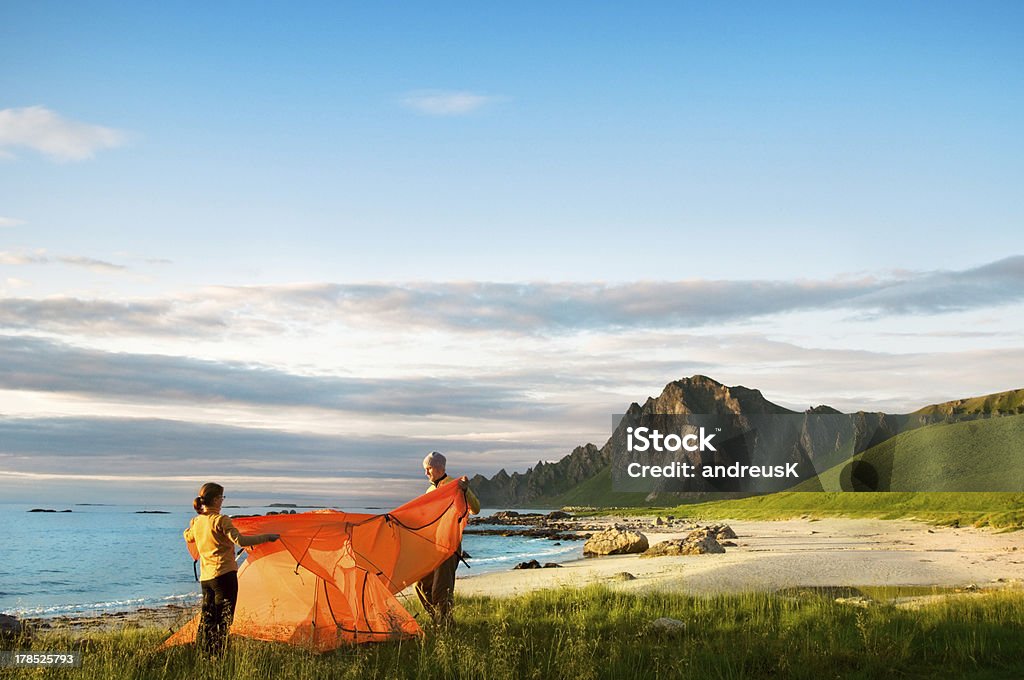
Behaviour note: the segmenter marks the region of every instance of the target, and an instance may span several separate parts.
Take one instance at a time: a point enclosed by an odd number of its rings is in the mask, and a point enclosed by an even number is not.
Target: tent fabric
[[[465,495],[456,483],[431,491],[388,513],[375,515],[324,510],[299,514],[236,518],[233,523],[243,534],[278,533],[281,539],[248,549],[248,555],[238,572],[239,594],[230,633],[256,639],[290,643],[325,652],[344,644],[408,638],[422,633],[419,626],[394,595],[436,569],[458,549],[468,514]],[[198,614],[165,642],[164,647],[194,642],[199,622]]]

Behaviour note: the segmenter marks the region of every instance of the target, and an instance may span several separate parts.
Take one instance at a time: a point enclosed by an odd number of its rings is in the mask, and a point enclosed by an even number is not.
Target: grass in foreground
[[[983,678],[1024,677],[1024,592],[1007,591],[946,600],[911,611],[882,603],[865,609],[836,603],[831,596],[751,594],[703,598],[661,593],[625,594],[594,586],[583,589],[545,591],[511,599],[461,598],[456,609],[458,622],[453,632],[429,632],[424,639],[345,648],[321,656],[285,645],[236,639],[224,660],[202,660],[190,646],[159,653],[154,650],[166,635],[160,630],[123,631],[74,640],[53,633],[32,643],[35,650],[76,649],[83,653],[84,667],[55,671],[19,671],[22,677],[55,677],[111,679],[208,678],[247,680],[317,678],[425,678],[510,679],[683,678],[722,679],[786,677],[791,678],[964,677]],[[649,632],[648,622],[666,616],[685,621],[685,630],[675,634]]]

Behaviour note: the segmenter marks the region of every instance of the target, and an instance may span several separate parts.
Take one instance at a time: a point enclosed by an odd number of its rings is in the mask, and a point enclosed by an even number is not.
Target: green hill
[[[582,506],[619,507],[648,506],[652,504],[646,500],[647,494],[632,492],[617,492],[612,489],[611,467],[605,467],[601,471],[562,494],[542,500],[542,505],[549,507]]]
[[[853,492],[826,493],[822,492],[780,492],[767,495],[738,499],[684,504],[660,508],[636,508],[617,510],[617,513],[638,515],[669,514],[701,520],[739,519],[754,520],[772,520],[799,517],[875,517],[885,519],[913,518],[945,525],[962,526],[989,526],[1002,529],[1024,529],[1024,493],[984,492],[857,493]]]
[[[877,467],[880,476],[889,478],[893,488],[915,488],[921,492],[837,492],[846,463],[837,465],[818,477],[825,492],[804,490],[813,487],[813,479],[790,491],[737,499],[698,500],[666,506],[664,498],[649,499],[643,495],[613,492],[608,469],[552,500],[552,504],[631,508],[623,514],[672,514],[706,520],[725,519],[779,519],[804,516],[817,517],[835,516],[892,518],[915,518],[942,524],[988,526],[1006,529],[1024,528],[1024,492],[990,492],[990,488],[1024,488],[1024,415],[930,425],[901,434],[855,457]]]
[[[869,463],[892,491],[965,492],[983,492],[995,490],[1024,489],[1024,414],[929,425],[900,434],[856,456],[855,460]],[[617,507],[653,507],[665,505],[666,497],[648,498],[647,494],[618,492],[612,489],[611,469],[607,467],[564,493],[541,499],[539,505],[546,507],[576,506]],[[792,492],[832,492],[850,488],[849,481],[842,483],[842,476],[851,461],[845,461],[820,474],[817,479],[806,481],[793,488]],[[879,500],[864,506],[864,499],[849,501],[848,510],[864,507],[864,511],[886,510]],[[813,500],[800,500],[793,508],[802,512],[816,506]],[[823,506],[839,509],[834,498]],[[783,506],[764,506],[772,511],[783,510]],[[672,506],[679,502],[678,498],[668,497]],[[717,500],[724,496],[712,495]]]
[[[940,415],[981,414],[990,415],[994,414],[1005,415],[1024,414],[1024,388],[942,403],[924,407],[913,413],[924,415]]]
[[[1024,414],[929,425],[902,433],[854,457],[853,462],[847,461],[821,473],[816,480],[809,480],[793,488],[796,492],[817,490],[817,483],[823,491],[850,490],[851,465],[868,464],[880,483],[875,489],[893,491],[1004,491],[1024,488]]]

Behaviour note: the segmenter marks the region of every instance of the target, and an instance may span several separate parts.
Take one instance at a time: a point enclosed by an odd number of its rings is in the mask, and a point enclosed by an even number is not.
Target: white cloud
[[[0,265],[20,265],[62,263],[71,266],[85,268],[100,272],[118,272],[127,270],[126,266],[84,256],[68,256],[52,257],[43,249],[37,249],[30,252],[20,252],[0,251]]]
[[[91,158],[97,151],[122,145],[126,140],[126,133],[115,129],[68,119],[42,106],[0,109],[0,156],[12,158],[11,147],[28,147],[56,161],[79,161]]]
[[[0,216],[0,228],[10,227],[14,227],[21,226],[27,223],[23,220]]]
[[[27,253],[18,253],[7,251],[0,251],[0,265],[12,265],[45,264],[50,262],[50,258],[46,255],[44,250],[37,250]]]
[[[96,271],[106,272],[115,271],[121,271],[126,269],[125,265],[120,265],[93,258],[78,256],[65,256],[58,258],[61,262],[69,265],[87,268]]]
[[[439,116],[451,116],[466,115],[498,100],[497,97],[465,91],[418,91],[409,93],[402,99],[402,104],[406,107],[424,114]]]

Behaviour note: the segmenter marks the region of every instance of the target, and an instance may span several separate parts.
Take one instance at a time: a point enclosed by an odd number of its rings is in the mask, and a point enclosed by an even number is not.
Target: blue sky
[[[786,405],[907,409],[934,400],[1020,387],[1020,353],[1024,152],[1024,8],[1018,3],[835,3],[461,4],[168,5],[38,3],[5,4],[0,14],[0,406],[16,445],[0,443],[0,486],[34,473],[83,497],[126,482],[126,468],[140,479],[231,474],[230,459],[203,471],[199,449],[231,448],[264,429],[279,448],[247,459],[237,482],[259,495],[287,486],[267,457],[297,462],[291,494],[309,477],[323,477],[325,441],[337,441],[341,468],[360,469],[374,447],[348,450],[369,423],[393,436],[393,497],[406,492],[423,448],[455,447],[468,471],[491,472],[559,456],[584,440],[604,441],[609,415],[695,371],[757,388]],[[56,418],[70,418],[86,440],[113,441],[128,431],[191,432],[195,458],[166,470],[143,446],[128,456],[123,441],[83,459],[45,446]],[[411,409],[391,393],[462,408]],[[328,483],[318,495],[341,497]]]

